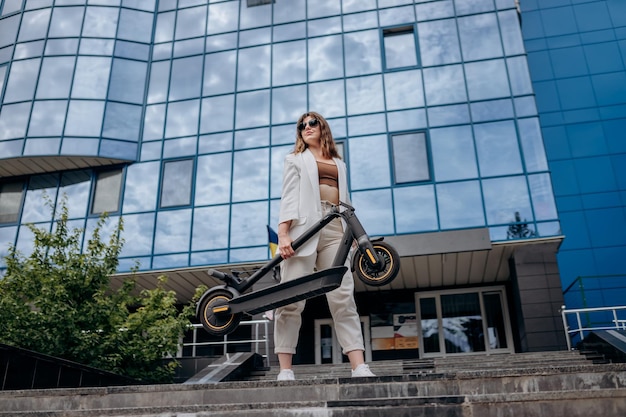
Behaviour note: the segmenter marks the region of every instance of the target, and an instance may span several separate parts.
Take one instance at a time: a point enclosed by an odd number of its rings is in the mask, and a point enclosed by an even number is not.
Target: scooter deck
[[[343,277],[347,271],[348,267],[344,266],[340,266],[327,269],[283,283],[277,284],[257,291],[253,291],[236,297],[227,302],[230,309],[229,313],[233,313],[245,312],[252,315],[270,310],[296,302],[314,297],[331,291],[339,287]]]

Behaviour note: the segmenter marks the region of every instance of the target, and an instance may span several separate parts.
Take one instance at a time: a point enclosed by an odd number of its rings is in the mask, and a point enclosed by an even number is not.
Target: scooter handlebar
[[[208,275],[209,275],[215,278],[219,279],[223,281],[226,281],[228,277],[227,276],[227,275],[219,271],[213,269],[210,269],[207,271]]]

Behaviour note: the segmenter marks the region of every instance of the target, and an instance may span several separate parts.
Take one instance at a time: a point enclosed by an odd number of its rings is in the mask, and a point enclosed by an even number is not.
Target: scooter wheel
[[[226,304],[235,296],[232,292],[224,288],[210,289],[209,294],[202,299],[198,312],[198,319],[207,332],[215,336],[223,336],[233,332],[238,326],[242,317],[242,313],[231,314],[227,313],[214,313],[213,308],[222,305]]]
[[[379,266],[372,265],[366,255],[356,251],[353,263],[353,269],[360,280],[370,286],[383,286],[393,281],[399,272],[400,264],[400,258],[395,248],[383,241],[373,242],[373,247],[378,256],[383,260],[383,264]]]

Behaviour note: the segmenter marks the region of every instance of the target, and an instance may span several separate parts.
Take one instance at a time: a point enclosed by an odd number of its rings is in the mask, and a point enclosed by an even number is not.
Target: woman
[[[281,280],[285,282],[330,267],[337,252],[343,233],[343,226],[340,219],[335,219],[295,252],[291,246],[292,241],[328,213],[331,207],[342,201],[350,204],[347,186],[346,168],[338,153],[327,121],[319,113],[309,112],[300,117],[297,124],[296,139],[294,151],[285,157],[278,229],[278,250],[284,260],[281,265]],[[338,288],[326,294],[340,345],[350,361],[353,377],[375,376],[364,362],[364,347],[360,321],[354,299],[354,283],[351,273],[347,272]],[[305,300],[277,309],[275,315],[275,349],[280,365],[278,380],[293,380],[292,359],[296,349],[301,322],[301,314],[305,306]]]

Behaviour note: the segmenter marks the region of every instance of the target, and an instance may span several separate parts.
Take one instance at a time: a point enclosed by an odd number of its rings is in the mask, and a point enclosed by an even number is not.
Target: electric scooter
[[[400,258],[396,250],[381,238],[371,240],[356,215],[353,207],[345,203],[332,206],[328,214],[307,230],[290,244],[295,251],[334,219],[341,218],[345,221],[346,226],[339,249],[330,268],[286,282],[255,291],[246,292],[255,283],[283,261],[279,253],[267,263],[246,278],[242,278],[235,272],[228,274],[212,269],[206,271],[209,275],[225,283],[207,290],[198,301],[196,315],[205,330],[212,335],[221,336],[231,333],[238,327],[244,314],[253,315],[323,294],[338,288],[348,268],[345,263],[355,240],[357,245],[352,262],[352,270],[361,281],[370,286],[383,286],[393,281],[399,272]]]

